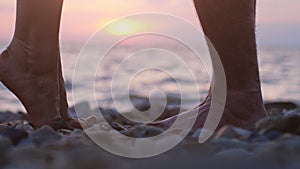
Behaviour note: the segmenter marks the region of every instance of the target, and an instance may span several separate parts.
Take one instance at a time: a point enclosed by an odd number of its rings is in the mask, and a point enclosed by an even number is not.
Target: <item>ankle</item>
[[[21,71],[35,75],[43,75],[52,73],[56,71],[57,71],[59,64],[58,66],[58,61],[60,54],[59,48],[54,46],[55,47],[37,47],[16,38],[13,38],[12,42],[10,44],[7,48],[7,52],[9,55],[9,60],[10,58],[12,64],[15,64],[23,70]]]
[[[226,101],[225,108],[229,109],[233,112],[235,112],[243,115],[244,116],[241,112],[245,111],[246,112],[254,112],[265,113],[265,110],[263,101],[262,94],[260,90],[244,90],[240,91],[234,90],[228,90],[226,94]],[[210,103],[212,100],[212,96],[210,92],[205,102]],[[218,98],[215,100],[218,101]]]

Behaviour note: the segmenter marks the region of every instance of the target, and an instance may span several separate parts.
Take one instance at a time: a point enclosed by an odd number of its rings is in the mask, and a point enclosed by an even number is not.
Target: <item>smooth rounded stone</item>
[[[0,123],[4,123],[17,120],[23,120],[25,117],[27,115],[21,112],[14,113],[10,112],[0,112]]]
[[[274,116],[278,115],[282,115],[287,111],[294,109],[298,107],[298,105],[292,102],[273,102],[269,103],[265,103],[265,107],[270,116],[276,115]]]
[[[134,108],[140,111],[145,111],[149,110],[151,106],[149,100],[150,99],[133,99],[131,100],[133,107],[134,105]]]
[[[148,98],[145,98],[137,96],[130,96],[131,101],[135,109],[136,109],[143,112],[148,111],[151,113],[151,110],[155,112],[155,108],[156,107],[165,107],[163,112],[162,113],[157,119],[158,120],[162,120],[167,118],[178,114],[184,110],[181,109],[180,100],[180,99],[174,96],[167,96],[167,105],[161,105],[159,101],[157,104],[158,105],[152,105],[154,108],[152,108]]]
[[[139,138],[152,137],[160,134],[164,131],[163,129],[151,126],[143,125],[139,125],[141,126],[135,126],[127,130],[124,130],[119,133],[121,133],[127,136],[135,138]]]
[[[298,129],[300,125],[300,116],[296,115],[292,115],[288,116],[279,116],[269,117],[261,120],[257,123],[256,124],[256,129],[260,132],[258,133],[264,134],[273,130],[276,130],[285,133],[295,133]]]
[[[23,121],[22,123],[16,125],[15,128],[18,129],[24,130],[28,133],[31,133],[35,131],[35,130],[27,121]]]
[[[99,120],[97,116],[93,115],[90,116],[86,118],[87,123],[91,126],[95,124],[99,123]]]
[[[112,131],[112,129],[111,125],[103,122],[102,122],[98,123],[98,124],[86,129],[84,129],[88,132],[95,132],[100,131],[109,132],[111,129]]]
[[[297,109],[290,110],[284,113],[285,116],[295,115],[299,115],[300,117],[300,108],[295,108]]]
[[[56,144],[62,137],[63,136],[53,130],[51,127],[46,125],[29,134],[28,138],[24,140],[21,142],[20,143],[21,146],[32,145],[32,144],[37,145],[54,144]]]
[[[87,118],[87,122],[90,123],[95,124],[99,122],[99,119],[96,117],[98,116],[92,115],[88,117]]]
[[[68,147],[74,147],[74,148],[86,146],[93,145],[94,143],[87,137],[82,134],[83,135],[73,135],[63,136],[55,145],[51,145],[52,147],[54,146],[67,148]]]
[[[251,132],[243,129],[238,128],[231,126],[225,126],[223,127],[219,130],[217,132],[215,136],[215,139],[226,138],[233,138],[241,140],[246,140],[251,134]]]
[[[3,130],[1,134],[2,134],[2,136],[9,138],[14,145],[18,144],[19,142],[28,137],[28,133],[25,130],[21,129],[11,128],[7,128]]]
[[[64,134],[63,136],[57,143],[58,146],[68,147],[72,147],[81,146],[91,145],[93,144],[91,140],[88,137],[83,131],[84,130],[78,129],[76,129],[72,131],[64,131],[69,133],[68,134]]]

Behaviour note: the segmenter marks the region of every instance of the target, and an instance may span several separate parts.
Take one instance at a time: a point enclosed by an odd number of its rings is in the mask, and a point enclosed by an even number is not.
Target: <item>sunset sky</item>
[[[64,41],[72,40],[73,41],[85,41],[95,32],[104,25],[117,18],[133,14],[145,12],[158,12],[170,14],[178,16],[190,21],[193,25],[198,25],[198,21],[193,6],[192,0],[131,0],[127,1],[117,0],[90,0],[86,1],[78,0],[65,0],[64,7],[61,31],[61,39]],[[274,44],[300,45],[300,12],[299,8],[300,4],[300,0],[260,0],[258,3],[258,11],[257,15],[258,27],[258,38],[261,43]],[[9,40],[13,33],[15,13],[15,0],[0,0],[0,40],[5,42]],[[137,28],[140,25],[135,23]]]

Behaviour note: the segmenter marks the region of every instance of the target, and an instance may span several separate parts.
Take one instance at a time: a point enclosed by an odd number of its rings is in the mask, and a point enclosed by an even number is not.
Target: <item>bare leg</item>
[[[0,55],[0,81],[20,99],[27,111],[32,124],[37,127],[47,124],[52,124],[53,120],[60,118],[72,122],[75,126],[79,127],[79,123],[72,121],[69,115],[63,78],[62,77],[60,56],[59,41],[59,32],[61,13],[63,2],[63,0],[29,0],[17,0],[17,15],[16,20],[15,33],[11,43],[7,49]]]
[[[220,127],[224,125],[229,124],[244,128],[251,128],[257,120],[265,115],[265,110],[263,104],[259,77],[255,33],[255,16],[256,0],[194,0],[195,6],[199,17],[203,27],[204,32],[212,43],[219,54],[221,61],[222,61],[225,72],[227,84],[227,99],[223,116],[219,126]],[[200,114],[197,119],[194,129],[203,127],[204,122],[207,116],[208,111],[210,107],[211,95],[210,93],[204,103],[203,103],[197,108]],[[165,127],[169,127],[176,118],[175,116],[171,118],[155,124]],[[189,116],[189,112],[182,114],[182,116]],[[216,76],[216,83],[218,80]],[[215,85],[211,83],[212,87]]]

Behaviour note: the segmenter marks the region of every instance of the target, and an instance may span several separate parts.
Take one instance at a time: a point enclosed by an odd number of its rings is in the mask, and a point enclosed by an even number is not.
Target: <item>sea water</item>
[[[175,46],[171,47],[190,68],[196,79],[198,86],[195,90],[195,81],[188,76],[186,71],[182,69],[178,60],[164,57],[162,52],[153,50],[144,51],[139,59],[131,62],[127,62],[125,67],[123,66],[121,75],[115,82],[116,88],[120,87],[129,86],[127,94],[144,97],[148,97],[154,89],[158,89],[162,91],[169,97],[180,97],[181,91],[178,82],[184,85],[184,92],[186,96],[191,96],[196,92],[200,93],[200,100],[204,99],[207,93],[209,87],[210,79],[204,65],[199,62],[194,60],[195,58],[191,57],[193,51],[185,50]],[[77,83],[72,84],[73,73],[76,68],[76,61],[84,44],[76,43],[62,43],[62,50],[63,72],[66,83],[66,87],[68,95],[68,100],[71,105],[75,104],[73,100],[74,93],[83,95],[79,101],[86,101],[92,104],[95,99],[98,104],[92,107],[98,106],[109,107],[114,104],[114,99],[121,100],[127,97],[126,92],[111,91],[111,86],[112,78],[118,67],[126,57],[132,55],[131,45],[122,46],[117,48],[106,57],[105,64],[100,65],[99,69],[93,74],[86,72],[79,73],[80,79]],[[259,60],[259,64],[262,86],[264,101],[293,101],[298,102],[300,99],[300,48],[296,47],[270,46],[258,46]],[[24,109],[16,97],[11,93],[0,83],[0,111],[4,111],[8,110],[13,111],[24,111]],[[166,71],[155,69],[151,69],[139,72],[134,72],[137,65],[142,66],[149,62],[149,58],[155,58],[150,61],[158,65],[163,65],[166,69],[171,71],[176,74],[176,79]],[[95,90],[94,97],[85,97],[85,93],[89,91],[86,84],[86,79],[92,76],[95,80]],[[189,105],[183,105],[189,107],[197,105],[199,98],[192,98],[187,97]],[[6,43],[1,43],[0,48],[4,49]],[[112,92],[115,92],[115,99],[112,98]],[[122,108],[124,109],[129,108],[124,104]],[[89,71],[89,66],[87,63],[86,67]],[[129,80],[131,84],[123,84],[128,82]]]

